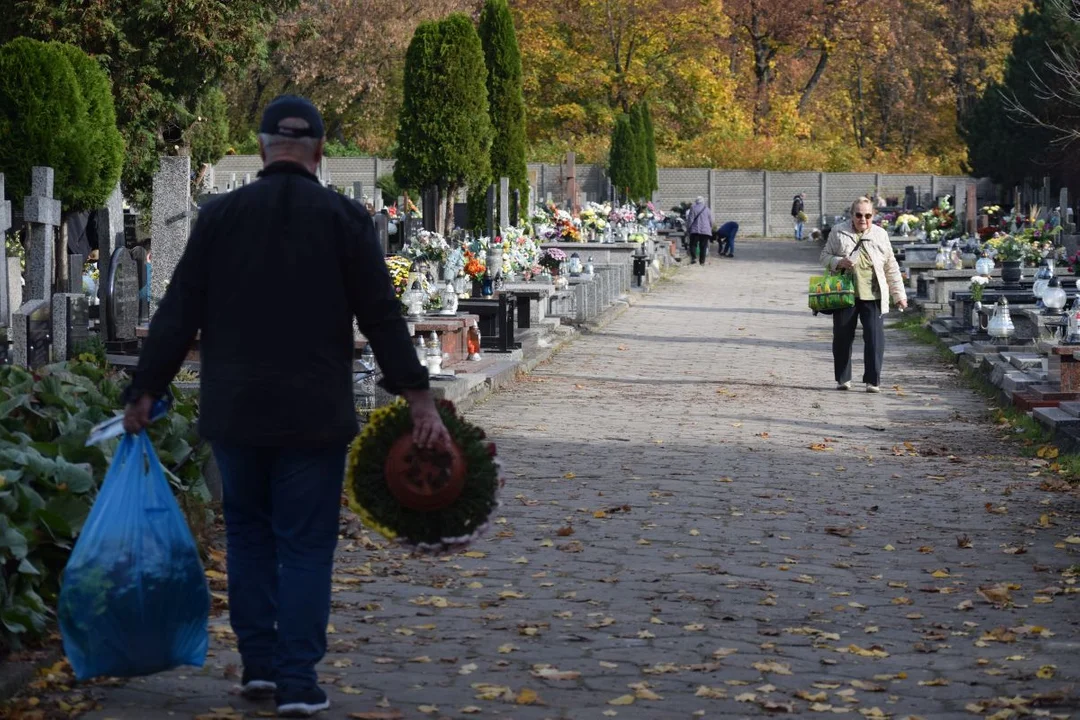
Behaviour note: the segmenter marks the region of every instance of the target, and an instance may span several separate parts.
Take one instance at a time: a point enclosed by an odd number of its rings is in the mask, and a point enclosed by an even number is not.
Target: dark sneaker
[[[245,669],[242,677],[241,686],[241,696],[247,700],[256,701],[269,699],[274,697],[277,686],[275,682],[266,678],[272,677],[271,673],[263,671],[253,671]]]
[[[277,713],[279,717],[302,718],[308,718],[330,707],[330,703],[325,692],[316,687],[302,692],[282,692],[277,695]]]

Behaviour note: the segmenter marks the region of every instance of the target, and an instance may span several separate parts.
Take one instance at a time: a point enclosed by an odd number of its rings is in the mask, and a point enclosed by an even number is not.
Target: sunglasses
[[[870,220],[874,217],[874,213],[862,214],[858,213],[854,213],[854,217],[858,219],[863,219]]]

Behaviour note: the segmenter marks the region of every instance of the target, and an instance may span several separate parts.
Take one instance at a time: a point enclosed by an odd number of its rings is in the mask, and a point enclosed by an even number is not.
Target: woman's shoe
[[[851,389],[852,385],[850,381],[837,384],[836,389],[840,391],[846,391]]]
[[[867,383],[866,386],[866,392],[871,393],[880,393],[881,391],[880,386],[874,385]]]

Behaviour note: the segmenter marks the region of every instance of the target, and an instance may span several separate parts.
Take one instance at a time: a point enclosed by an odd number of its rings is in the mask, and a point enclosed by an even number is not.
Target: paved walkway
[[[645,298],[602,332],[582,337],[518,385],[489,399],[470,414],[494,435],[509,471],[505,506],[493,533],[464,556],[416,560],[359,536],[341,542],[331,642],[323,673],[334,705],[329,718],[734,718],[793,712],[801,716],[968,718],[977,709],[999,719],[1019,710],[1066,716],[1080,708],[1072,689],[1080,678],[1077,588],[1068,568],[1080,572],[1078,497],[1040,490],[1034,467],[983,416],[986,405],[928,350],[890,331],[882,395],[832,390],[829,318],[810,316],[803,296],[819,248],[785,241],[739,241],[739,257],[681,269],[675,280]],[[108,689],[94,720],[238,716],[273,709],[246,703],[234,694],[237,660],[223,618],[215,619],[214,654],[205,670],[164,675]]]

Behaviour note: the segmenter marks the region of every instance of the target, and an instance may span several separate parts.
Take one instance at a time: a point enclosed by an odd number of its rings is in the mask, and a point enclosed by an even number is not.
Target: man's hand
[[[422,448],[442,450],[447,450],[452,446],[452,441],[432,398],[430,391],[404,391],[404,395],[409,404],[413,425],[413,439],[416,446]]]
[[[148,394],[144,394],[136,401],[127,405],[125,409],[123,424],[124,428],[128,433],[137,434],[149,426],[151,421],[150,416],[154,398]]]
[[[849,259],[845,257],[839,260],[836,264],[836,270],[843,270],[853,268],[854,266],[853,262]]]

